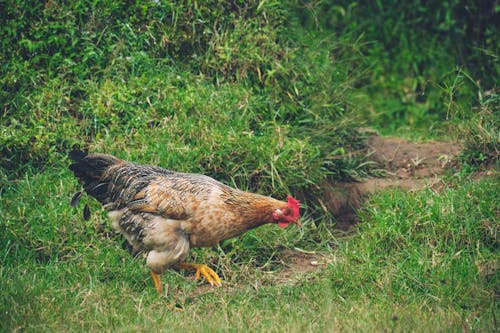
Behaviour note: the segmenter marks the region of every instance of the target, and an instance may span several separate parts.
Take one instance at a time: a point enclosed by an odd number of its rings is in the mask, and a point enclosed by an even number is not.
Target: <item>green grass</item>
[[[208,331],[267,331],[272,332],[371,331],[493,331],[498,329],[499,195],[498,157],[500,153],[498,79],[498,6],[490,0],[484,6],[452,0],[429,5],[417,0],[406,3],[306,1],[218,1],[169,4],[158,2],[73,1],[69,3],[8,0],[0,24],[0,104],[0,331]],[[113,232],[106,214],[94,200],[89,200],[93,218],[84,222],[81,211],[70,207],[69,200],[78,187],[68,168],[66,153],[75,145],[181,171],[204,173],[233,186],[281,198],[291,192],[304,202],[303,229],[265,226],[210,249],[194,249],[189,260],[211,264],[223,278],[223,288],[213,290],[198,284],[190,273],[170,271],[162,276],[168,292],[158,298],[142,256],[133,258],[123,246],[123,238]],[[386,135],[398,135],[418,140],[459,138],[465,145],[456,174],[448,176],[440,193],[429,189],[408,193],[396,190],[377,193],[359,210],[360,226],[347,235],[335,230],[335,219],[321,208],[321,183],[326,180],[354,180],[376,173],[366,155],[364,127],[371,127]],[[295,247],[325,254],[332,262],[322,270],[283,280],[281,252]],[[490,177],[475,182],[470,171],[489,166]]]
[[[493,330],[498,316],[498,231],[500,182],[498,177],[478,182],[451,177],[442,193],[426,190],[410,193],[395,190],[376,194],[361,212],[362,221],[359,232],[349,237],[330,236],[333,229],[315,226],[311,219],[305,218],[303,230],[282,230],[273,226],[258,229],[216,249],[194,251],[193,261],[211,263],[224,277],[224,287],[200,294],[191,273],[167,272],[163,279],[169,290],[162,298],[157,296],[142,257],[133,258],[120,245],[123,239],[111,233],[104,215],[96,211],[91,221],[84,221],[79,212],[69,208],[71,176],[65,171],[59,174],[48,172],[25,178],[3,192],[1,298],[2,331],[22,330],[29,331],[97,331],[149,329],[199,331],[302,331],[341,330],[352,331],[413,330],[422,331]],[[280,247],[298,247],[326,253],[333,261],[325,269],[285,283],[278,283],[281,265],[272,258]]]

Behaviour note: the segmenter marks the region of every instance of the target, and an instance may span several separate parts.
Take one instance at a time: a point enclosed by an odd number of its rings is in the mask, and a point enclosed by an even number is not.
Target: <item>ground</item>
[[[329,188],[325,192],[324,203],[337,220],[337,228],[346,231],[358,222],[355,211],[369,195],[375,191],[391,187],[398,187],[408,190],[416,190],[429,186],[439,188],[441,177],[445,171],[453,165],[462,148],[460,144],[452,142],[435,142],[415,143],[399,138],[373,136],[368,139],[368,145],[371,158],[387,175],[383,178],[371,178],[358,182],[354,182],[323,184]],[[317,253],[309,253],[296,249],[283,251],[279,256],[286,265],[280,272],[276,282],[286,283],[303,274],[313,272],[326,266],[331,260],[323,254]]]
[[[459,143],[449,142],[435,142],[415,143],[399,138],[373,136],[368,139],[368,145],[371,160],[377,164],[386,173],[384,178],[369,178],[359,182],[338,182],[323,184],[329,188],[325,191],[324,198],[325,204],[329,210],[337,219],[337,227],[343,230],[347,230],[357,222],[355,211],[370,194],[378,190],[393,187],[397,187],[407,190],[415,190],[427,187],[438,187],[442,176],[445,171],[453,166],[462,148]]]

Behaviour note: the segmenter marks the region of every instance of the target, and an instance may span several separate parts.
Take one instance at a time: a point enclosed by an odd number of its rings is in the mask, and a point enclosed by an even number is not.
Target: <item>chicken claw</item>
[[[184,269],[194,270],[195,272],[195,276],[196,280],[200,280],[199,279],[202,274],[207,280],[210,284],[212,286],[220,287],[222,284],[222,282],[220,278],[214,270],[213,270],[208,266],[204,264],[192,264],[183,262],[178,264],[178,267]]]

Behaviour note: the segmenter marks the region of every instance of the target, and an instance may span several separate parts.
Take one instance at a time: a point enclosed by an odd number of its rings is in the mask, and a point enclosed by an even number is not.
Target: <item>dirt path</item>
[[[325,184],[324,201],[330,212],[337,218],[339,229],[347,229],[357,222],[355,211],[368,196],[378,190],[394,187],[398,187],[407,190],[413,190],[436,186],[440,181],[441,177],[447,168],[452,168],[452,164],[462,149],[461,145],[456,143],[442,142],[412,143],[404,139],[374,136],[367,141],[372,160],[377,163],[380,168],[385,170],[387,174],[385,178],[371,178],[355,183],[335,182],[331,184]]]
[[[336,217],[337,221],[336,227],[343,230],[347,230],[358,222],[356,211],[370,194],[386,188],[397,187],[407,190],[414,190],[439,186],[441,178],[447,168],[452,167],[455,159],[459,154],[462,148],[460,144],[455,143],[443,142],[412,143],[404,139],[374,136],[367,140],[372,161],[377,163],[379,168],[384,169],[388,174],[383,178],[371,178],[358,182],[345,182],[325,183],[323,201],[328,210]],[[297,249],[284,251],[280,255],[281,260],[286,263],[280,273],[282,283],[289,282],[306,273],[312,272],[326,266],[332,260],[319,253],[307,253]]]

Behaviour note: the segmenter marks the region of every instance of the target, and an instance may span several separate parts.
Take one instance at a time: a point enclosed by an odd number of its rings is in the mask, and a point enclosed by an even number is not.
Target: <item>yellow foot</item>
[[[178,264],[178,267],[183,269],[187,269],[194,270],[195,272],[195,276],[196,280],[200,280],[199,279],[202,274],[207,280],[210,284],[212,286],[216,286],[218,287],[222,285],[221,279],[219,277],[216,272],[206,265],[202,264],[192,264],[183,262]]]
[[[157,291],[158,295],[161,295],[162,290],[162,286],[160,280],[160,276],[161,275],[157,274],[151,270],[151,273],[155,287],[155,288]]]

